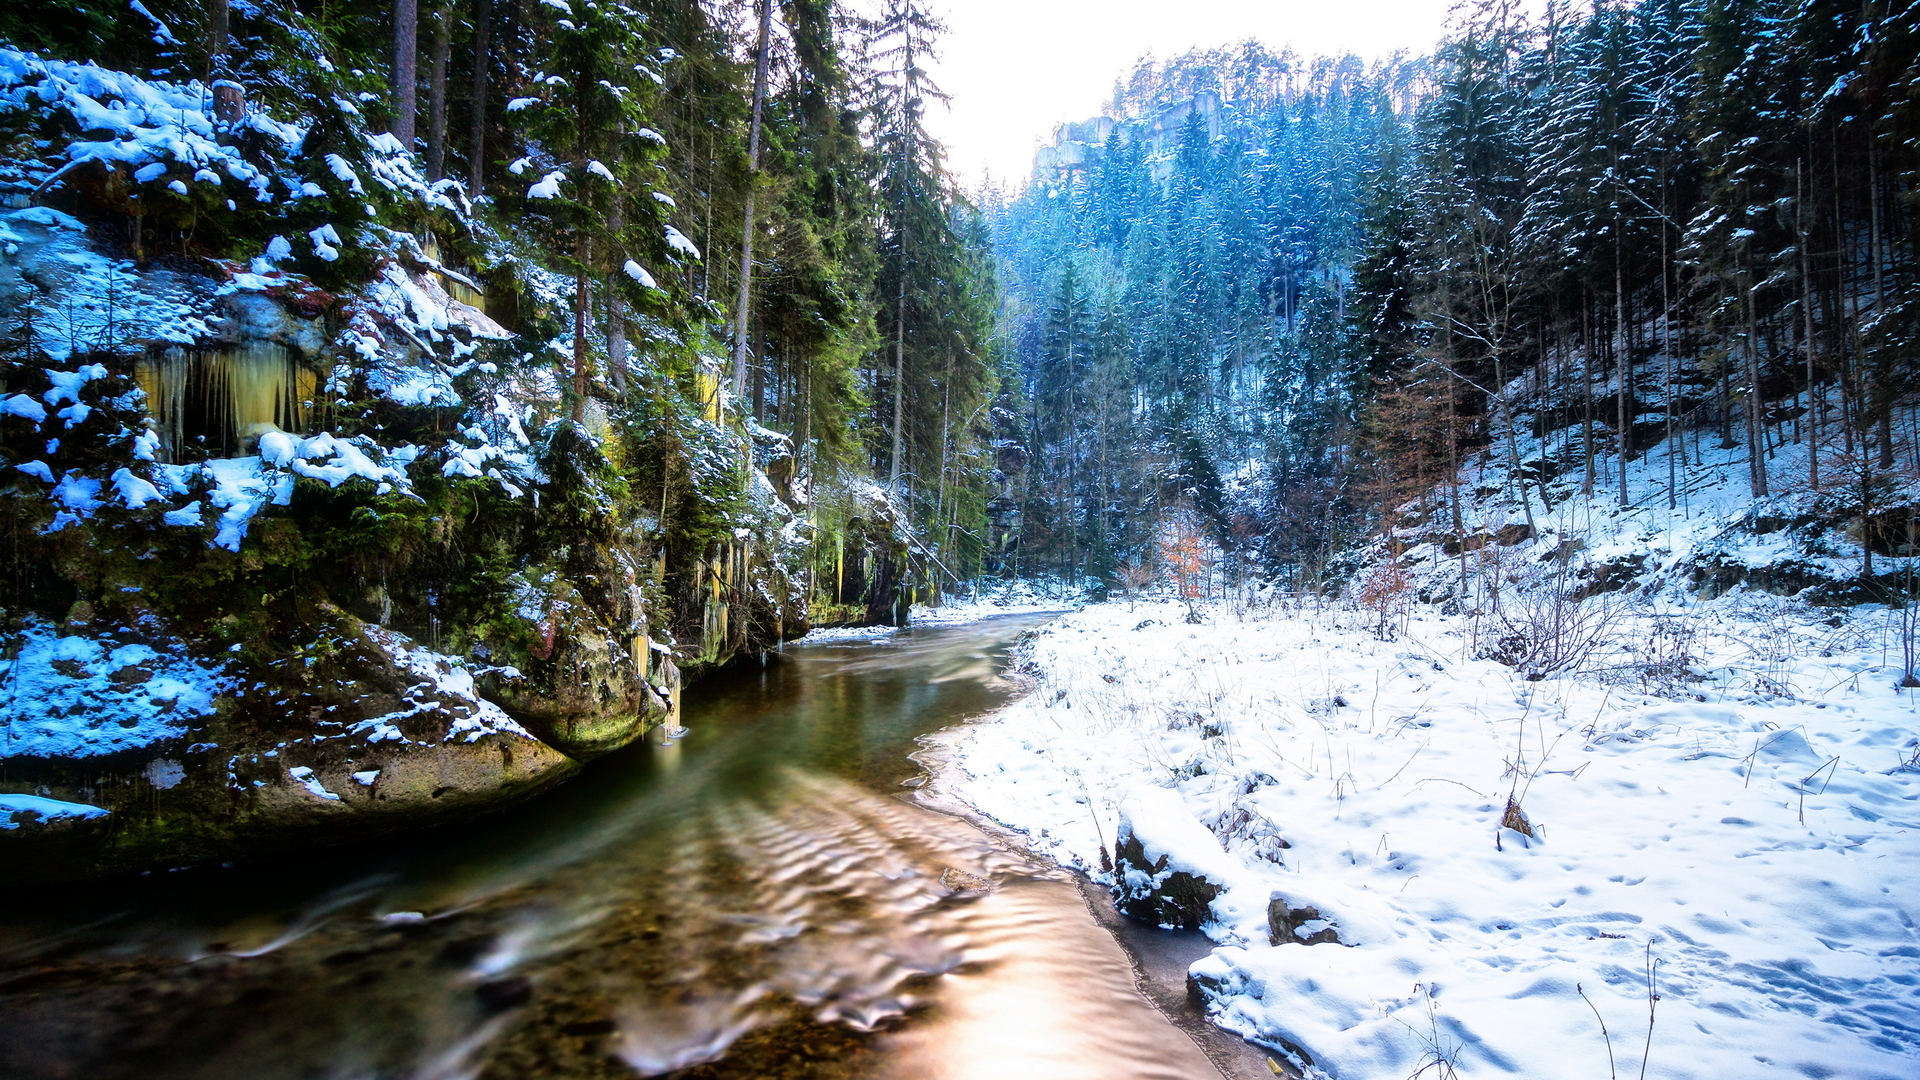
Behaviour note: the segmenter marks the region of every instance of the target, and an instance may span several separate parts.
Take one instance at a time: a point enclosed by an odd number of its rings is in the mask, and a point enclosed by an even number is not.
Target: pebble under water
[[[1093,917],[1073,880],[962,821],[901,799],[918,737],[994,708],[1014,692],[1000,677],[1009,643],[1041,616],[905,631],[888,640],[809,646],[713,677],[688,693],[682,740],[635,746],[597,762],[569,785],[502,816],[362,847],[228,869],[202,868],[0,897],[0,1076],[19,1077],[427,1080],[638,1076],[955,1079],[1218,1077],[1205,1052],[1143,999],[1127,955]],[[1245,1065],[1211,1047],[1231,1074]]]

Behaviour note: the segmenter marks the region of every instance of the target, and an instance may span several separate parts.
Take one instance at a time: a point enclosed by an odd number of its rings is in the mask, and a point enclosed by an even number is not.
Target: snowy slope
[[[1339,604],[1209,608],[1205,625],[1186,625],[1183,606],[1103,604],[1060,620],[1032,645],[1036,690],[961,744],[957,793],[1060,860],[1098,873],[1122,812],[1151,804],[1162,819],[1140,835],[1223,881],[1208,930],[1221,947],[1193,968],[1218,1022],[1339,1078],[1405,1077],[1443,1057],[1464,1076],[1589,1077],[1617,1073],[1650,1077],[1816,1076],[1910,1078],[1920,1064],[1920,771],[1895,769],[1914,755],[1920,715],[1883,657],[1885,613],[1862,609],[1839,619],[1768,596],[1724,600],[1698,614],[1697,668],[1719,673],[1673,698],[1618,673],[1530,681],[1511,667],[1472,657],[1474,633],[1464,620],[1423,611],[1390,641],[1379,638],[1373,613]],[[1268,915],[1274,896],[1330,919],[1342,945],[1271,944]],[[1511,796],[1537,835],[1501,828]],[[1648,1039],[1648,963],[1659,999]]]
[[[1771,452],[1772,497],[1751,497],[1744,449],[1689,436],[1682,461],[1665,444],[1630,462],[1623,507],[1616,460],[1600,455],[1590,495],[1577,468],[1516,500],[1501,447],[1475,461],[1453,489],[1404,508],[1395,535],[1358,554],[1346,598],[1241,597],[1202,605],[1195,625],[1182,603],[1096,605],[1053,624],[1029,648],[1035,691],[960,742],[954,792],[1054,857],[1107,879],[1119,832],[1222,889],[1208,908],[1216,951],[1191,970],[1219,1024],[1288,1054],[1309,1074],[1371,1080],[1453,1069],[1463,1076],[1717,1078],[1780,1075],[1883,1078],[1920,1076],[1920,691],[1901,689],[1914,623],[1882,605],[1817,606],[1867,572],[1867,554],[1847,524],[1845,457],[1824,446],[1822,487],[1809,483],[1807,446],[1782,439]],[[1572,432],[1544,447],[1523,440],[1522,461],[1573,453]],[[1881,554],[1871,564],[1883,584],[1908,561]],[[1340,943],[1301,943],[1331,927]],[[1139,868],[1119,867],[1138,893]]]

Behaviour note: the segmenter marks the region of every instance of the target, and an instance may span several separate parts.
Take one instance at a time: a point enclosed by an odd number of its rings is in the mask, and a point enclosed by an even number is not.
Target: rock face
[[[704,316],[672,314],[661,346],[629,349],[603,380],[560,380],[543,345],[567,329],[570,307],[542,301],[554,277],[525,246],[504,239],[461,198],[419,176],[409,149],[344,113],[332,121],[207,114],[207,89],[0,49],[10,106],[0,110],[0,149],[66,146],[71,166],[42,176],[16,154],[0,189],[0,318],[9,346],[0,360],[0,532],[8,536],[9,574],[0,575],[0,855],[13,881],[107,873],[330,843],[480,812],[528,795],[675,717],[680,680],[807,631],[804,603],[787,571],[808,543],[791,459],[776,482],[754,463],[755,445],[785,438],[723,416],[690,355]]]
[[[15,683],[3,705],[8,734],[7,773],[1,788],[104,813],[15,813],[0,834],[0,856],[19,880],[50,880],[245,855],[355,838],[467,816],[522,798],[576,771],[577,761],[538,740],[475,690],[474,674],[460,662],[333,610],[321,660],[305,668],[298,688],[238,677],[268,674],[237,663],[190,657],[191,647],[164,633],[117,628],[52,636],[50,651],[74,658]],[[173,722],[140,721],[124,727],[148,692],[172,703]],[[64,702],[74,711],[71,726],[22,719]],[[103,726],[131,733],[131,738],[104,739]],[[146,665],[112,665],[145,654]]]

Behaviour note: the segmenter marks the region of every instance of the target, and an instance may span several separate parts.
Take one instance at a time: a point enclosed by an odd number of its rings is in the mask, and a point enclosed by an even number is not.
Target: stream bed
[[[1046,616],[1010,616],[967,625],[906,630],[885,639],[804,646],[712,677],[687,693],[682,739],[637,745],[595,762],[578,780],[504,815],[382,842],[231,868],[212,867],[0,895],[0,1077],[430,1080],[644,1076],[941,1080],[1188,1078],[1267,1076],[1264,1057],[1201,1023],[1178,977],[1206,943],[1101,924],[1098,899],[1067,875],[960,819],[909,802],[918,737],[992,710],[1016,692],[1001,676],[1012,640]]]

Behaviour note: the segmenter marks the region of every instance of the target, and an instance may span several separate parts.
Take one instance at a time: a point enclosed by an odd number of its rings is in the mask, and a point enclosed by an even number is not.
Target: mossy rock
[[[303,650],[313,663],[241,666],[209,716],[200,717],[178,736],[104,754],[68,757],[17,755],[8,759],[0,791],[84,804],[109,811],[103,818],[24,824],[0,832],[0,857],[22,882],[67,879],[263,854],[335,843],[474,816],[528,796],[578,771],[578,761],[541,742],[472,690],[466,675],[401,637],[328,608],[321,613],[322,638]],[[154,643],[178,650],[180,639],[155,637]]]

